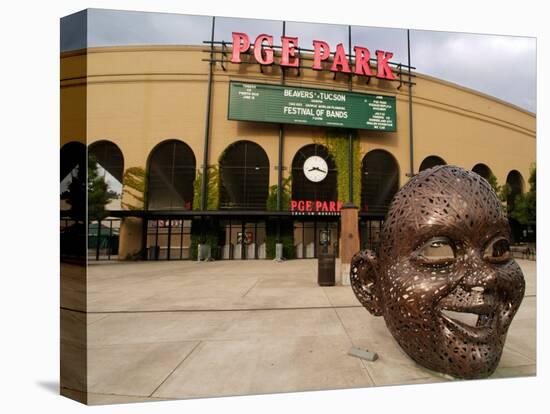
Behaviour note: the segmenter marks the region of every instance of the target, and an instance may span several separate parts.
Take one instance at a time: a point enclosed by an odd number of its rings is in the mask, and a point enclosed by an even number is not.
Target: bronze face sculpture
[[[460,378],[480,378],[490,376],[499,364],[508,328],[523,298],[525,288],[524,275],[510,253],[510,229],[499,200],[490,185],[477,174],[454,166],[438,166],[420,173],[409,181],[394,197],[383,227],[378,254],[365,250],[355,255],[351,264],[351,285],[358,299],[372,314],[384,317],[387,327],[400,346],[415,361],[424,367]]]

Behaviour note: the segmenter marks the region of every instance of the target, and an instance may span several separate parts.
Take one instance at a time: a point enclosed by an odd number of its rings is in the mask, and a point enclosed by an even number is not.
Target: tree
[[[506,183],[503,185],[499,185],[497,179],[495,175],[491,173],[487,179],[487,181],[491,186],[495,192],[501,202],[502,207],[505,213],[507,212],[507,203],[509,196],[511,192],[511,187]]]
[[[501,186],[498,185],[498,183],[497,179],[495,175],[491,173],[487,179],[487,181],[491,186],[497,195],[499,195],[501,191]]]
[[[118,194],[110,190],[103,176],[98,175],[98,164],[96,158],[92,155],[90,155],[88,161],[88,221],[101,220],[108,215],[104,207],[112,200],[118,198]]]
[[[281,206],[282,210],[290,210],[291,204],[291,195],[292,177],[290,174],[287,178],[283,178],[282,182],[281,201]],[[278,211],[277,200],[278,185],[276,184],[270,187],[267,202],[267,211]]]
[[[532,224],[536,222],[536,166],[534,163],[530,169],[530,175],[529,179],[530,189],[526,194],[518,194],[515,199],[515,205],[513,210],[510,215],[521,224]]]
[[[77,165],[76,168],[76,174],[72,174],[72,179],[66,190],[61,195],[61,199],[67,201],[65,202],[71,206],[70,210],[72,218],[84,220],[86,209],[86,179],[83,166]]]

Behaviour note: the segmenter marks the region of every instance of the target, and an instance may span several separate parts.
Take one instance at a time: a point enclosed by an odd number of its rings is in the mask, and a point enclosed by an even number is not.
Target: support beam
[[[410,158],[410,169],[409,176],[412,177],[414,176],[414,154],[413,119],[412,96],[411,70],[410,35],[410,31],[411,30],[407,29],[407,39],[408,61],[408,78],[409,82],[408,86],[409,120],[409,136]]]
[[[204,152],[203,157],[201,191],[202,192],[201,207],[202,211],[207,209],[207,191],[208,169],[209,156],[208,158],[209,149],[210,121],[211,115],[211,106],[212,84],[213,67],[216,62],[213,62],[214,56],[214,44],[215,22],[215,18],[213,15],[212,19],[211,36],[209,69],[208,76],[208,87],[207,91],[206,114],[204,140]]]

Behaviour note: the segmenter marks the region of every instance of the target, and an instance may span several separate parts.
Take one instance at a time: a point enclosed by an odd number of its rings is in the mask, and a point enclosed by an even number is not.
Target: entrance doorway
[[[88,223],[88,260],[110,260],[118,258],[118,251],[120,227],[120,219],[117,218],[108,217],[99,221],[95,220]]]
[[[375,252],[378,252],[380,237],[384,221],[383,218],[369,218],[360,220],[359,226],[360,236],[360,249],[369,249]]]
[[[326,220],[320,220],[316,219],[312,221],[294,221],[294,240],[296,259],[309,258],[317,258],[319,253],[326,243],[328,253],[335,254],[338,258],[339,226],[337,222]]]
[[[221,251],[222,251],[221,258],[228,260],[235,259],[239,260],[250,259],[266,259],[266,225],[265,221],[250,221],[229,219],[220,222],[223,236],[219,242],[223,243]]]
[[[147,241],[146,243],[148,260],[186,260],[191,258],[191,220],[164,219],[160,220],[147,220]]]

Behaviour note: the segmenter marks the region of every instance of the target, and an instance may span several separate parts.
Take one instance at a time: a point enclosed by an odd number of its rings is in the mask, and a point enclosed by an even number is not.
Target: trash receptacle
[[[147,259],[150,260],[157,260],[159,259],[160,251],[160,247],[158,246],[153,246],[148,248],[148,252]]]
[[[321,286],[335,286],[335,256],[333,253],[323,252],[319,252],[318,257],[318,284]]]

